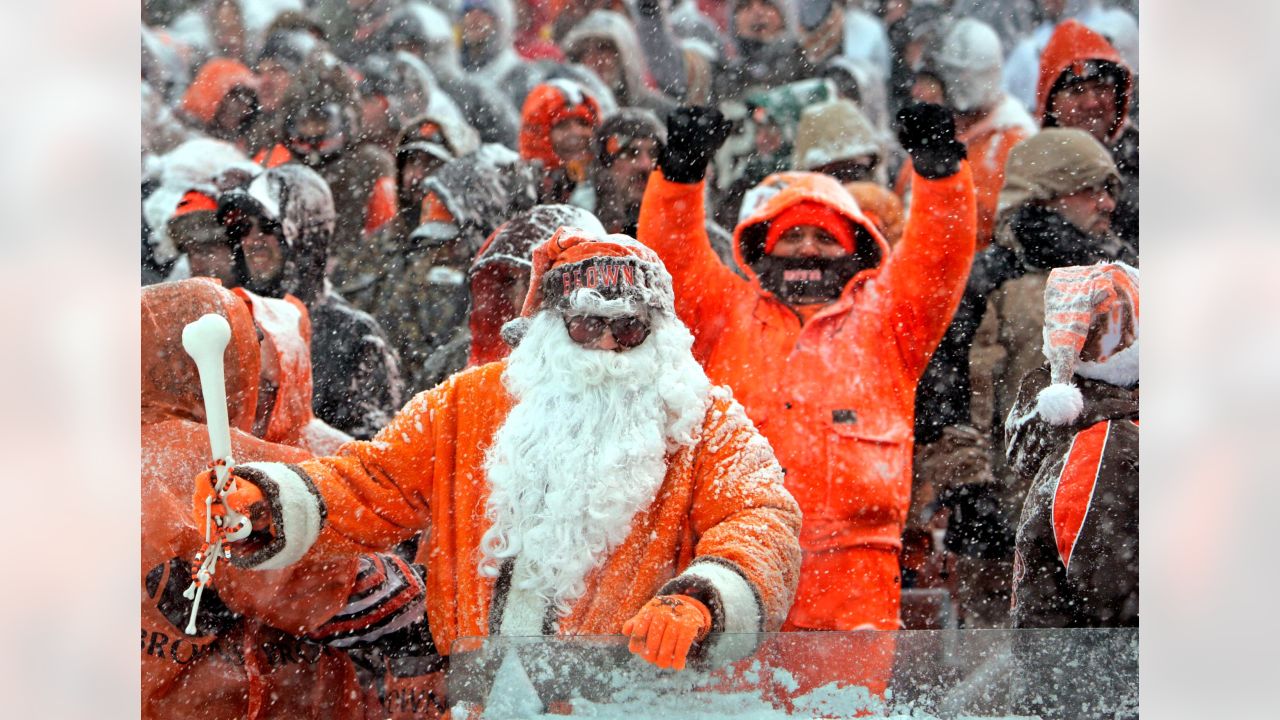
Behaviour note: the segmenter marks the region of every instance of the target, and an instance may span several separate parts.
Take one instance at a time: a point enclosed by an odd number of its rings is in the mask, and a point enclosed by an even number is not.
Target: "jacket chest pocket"
[[[905,421],[896,422],[879,418],[861,418],[857,410],[835,409],[823,420],[827,449],[827,492],[826,505],[831,517],[865,517],[878,522],[896,520],[905,514],[910,498],[911,432]]]

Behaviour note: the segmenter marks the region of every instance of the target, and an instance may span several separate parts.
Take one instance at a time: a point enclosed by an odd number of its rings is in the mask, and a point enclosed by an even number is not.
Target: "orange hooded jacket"
[[[519,137],[519,153],[522,158],[541,161],[545,170],[550,171],[559,168],[564,164],[553,148],[550,131],[558,124],[572,118],[580,118],[594,128],[600,123],[601,111],[598,101],[573,81],[555,81],[541,84],[533,88],[526,99],[521,111],[521,127]],[[585,172],[584,167],[574,172]]]
[[[1132,72],[1116,49],[1107,41],[1105,37],[1075,20],[1066,20],[1055,29],[1041,56],[1039,77],[1037,85],[1037,103],[1036,114],[1042,125],[1048,127],[1056,124],[1048,114],[1048,103],[1050,94],[1062,73],[1071,69],[1082,75],[1084,62],[1090,60],[1106,61],[1120,66],[1125,72],[1125,83],[1118,91],[1119,104],[1117,121],[1110,138],[1112,142],[1122,133],[1128,123],[1132,77]]]
[[[348,598],[357,567],[356,559],[332,561],[322,570],[306,562],[282,570],[247,572],[224,562],[218,564],[215,583],[204,593],[195,637],[184,634],[192,603],[182,595],[190,582],[191,563],[203,539],[191,517],[192,478],[207,468],[211,456],[196,365],[182,350],[181,332],[185,324],[209,312],[224,316],[232,327],[232,338],[224,357],[233,457],[238,461],[300,462],[309,456],[305,451],[263,441],[250,435],[258,391],[259,349],[250,313],[240,299],[211,279],[195,279],[143,288],[141,306],[141,676],[142,718],[200,717],[208,720],[254,718],[365,718],[364,695],[346,653],[298,640],[298,636],[323,624]]]
[[[222,102],[234,88],[243,87],[258,91],[258,77],[245,65],[235,60],[217,57],[205,63],[187,89],[181,101],[181,107],[189,116],[198,120],[205,125],[212,123]]]
[[[485,515],[488,487],[483,467],[486,451],[514,403],[500,379],[506,363],[494,363],[460,372],[438,386],[415,397],[372,441],[347,443],[336,456],[300,463],[300,475],[248,466],[281,486],[315,485],[319,494],[306,509],[277,511],[276,526],[288,528],[293,520],[322,506],[326,515],[318,534],[285,541],[309,547],[307,558],[343,557],[370,548],[389,547],[424,529],[431,530],[417,556],[427,567],[426,607],[431,635],[441,655],[448,655],[456,638],[494,633],[503,620],[490,609],[505,606],[508,595],[494,579],[480,574],[481,538],[490,525]],[[586,578],[587,591],[557,623],[560,635],[613,634],[648,601],[661,592],[689,592],[691,587],[710,583],[723,606],[712,607],[714,631],[752,632],[778,630],[790,605],[799,567],[799,509],[782,487],[780,468],[738,405],[722,391],[715,391],[697,442],[669,455],[667,474],[652,503],[634,517],[629,535]]]
[[[975,204],[971,171],[965,162],[957,174],[937,181],[915,177],[915,200],[902,239],[893,252],[837,181],[812,173],[788,173],[780,191],[763,202],[735,231],[736,257],[748,277],[744,280],[718,260],[705,233],[704,185],[670,183],[659,169],[652,174],[640,210],[639,239],[658,252],[674,280],[677,313],[695,335],[694,353],[713,382],[728,385],[775,452],[786,473],[786,484],[805,514],[800,542],[805,552],[797,598],[787,621],[790,628],[851,629],[869,624],[881,629],[897,629],[899,596],[898,555],[911,489],[912,434],[915,386],[960,299],[974,252]],[[762,287],[750,264],[761,256],[768,223],[787,208],[806,200],[824,203],[867,232],[879,248],[880,263],[853,276],[837,299],[806,320]]]
[[[330,455],[351,437],[314,416],[312,405],[312,372],[310,355],[311,327],[308,313],[301,301],[289,294],[282,299],[260,297],[240,287],[233,290],[250,309],[255,323],[270,340],[279,372],[278,385],[263,438],[269,442],[302,448],[312,455]]]

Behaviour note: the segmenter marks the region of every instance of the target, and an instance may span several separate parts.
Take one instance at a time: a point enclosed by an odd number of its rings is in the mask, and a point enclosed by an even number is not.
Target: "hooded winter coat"
[[[1136,392],[1100,381],[1074,378],[1084,400],[1084,410],[1074,422],[1064,427],[1054,426],[1035,416],[1024,424],[1005,425],[1011,463],[1023,482],[1030,485],[1017,529],[1011,612],[1015,628],[1138,626],[1139,406]],[[1052,382],[1047,365],[1026,375],[1010,418],[1033,415],[1038,393]]]
[[[580,119],[594,129],[601,121],[603,113],[600,102],[582,86],[572,81],[554,80],[539,85],[532,89],[522,106],[519,152],[521,158],[541,163],[545,174],[538,200],[547,203],[566,202],[577,184],[586,180],[588,167],[581,164],[566,164],[555,151],[551,138],[552,128],[570,118]]]
[[[154,260],[162,266],[170,265],[180,256],[179,239],[170,235],[169,222],[173,218],[181,200],[191,189],[216,198],[219,191],[220,178],[230,174],[249,176],[259,169],[234,146],[222,141],[205,138],[194,138],[183,143],[168,153],[149,159],[144,170],[144,183],[154,187],[145,197],[142,204],[143,219],[150,230],[145,239]]]
[[[186,90],[179,106],[184,116],[201,131],[235,143],[240,150],[250,152],[257,150],[268,138],[264,128],[256,124],[251,125],[250,132],[244,135],[224,136],[222,132],[213,128],[213,122],[223,102],[232,91],[245,88],[257,96],[258,78],[250,69],[240,62],[228,58],[214,57],[204,64]]]
[[[537,198],[534,170],[507,148],[496,145],[484,145],[480,150],[449,162],[425,181],[426,200],[444,216],[427,215],[399,246],[385,250],[384,271],[377,284],[372,309],[399,352],[410,396],[434,386],[444,378],[427,361],[437,349],[451,341],[467,325],[470,306],[467,284],[467,270],[479,247],[498,225],[516,213],[531,208]]]
[[[224,362],[233,457],[238,461],[297,463],[310,456],[306,451],[264,441],[250,435],[258,391],[259,351],[252,320],[245,303],[210,279],[196,279],[147,287],[142,293],[141,442],[141,677],[142,717],[152,719],[198,716],[204,718],[365,718],[364,692],[345,653],[303,640],[300,635],[319,627],[344,606],[358,569],[355,558],[299,564],[283,570],[246,572],[225,561],[217,567],[216,582],[203,593],[197,635],[184,634],[192,604],[182,596],[190,581],[190,563],[201,547],[202,536],[191,516],[192,478],[207,468],[211,456],[196,365],[181,348],[181,333],[185,324],[211,311],[227,319],[233,329]]]
[[[613,87],[614,98],[620,107],[641,107],[652,111],[662,119],[676,105],[672,99],[650,87],[651,78],[646,60],[640,48],[636,30],[629,19],[619,13],[607,10],[595,10],[582,19],[560,42],[568,59],[577,62],[583,47],[590,41],[604,41],[612,45],[617,51],[622,75],[621,87]]]
[[[805,553],[797,599],[788,618],[788,627],[843,630],[866,626],[896,630],[900,595],[898,557],[910,493],[914,388],[959,299],[972,256],[975,215],[971,174],[966,162],[956,175],[935,181],[918,178],[916,200],[901,243],[893,251],[835,179],[800,172],[735,228],[737,263],[748,273],[745,281],[719,262],[710,247],[704,229],[703,184],[673,184],[658,169],[650,178],[641,212],[638,238],[659,253],[674,279],[678,314],[695,335],[694,353],[712,380],[730,386],[748,414],[773,447],[787,476],[786,484],[806,515],[800,541]],[[762,287],[752,265],[761,258],[768,222],[788,208],[807,199],[826,205],[846,218],[864,239],[861,251],[876,262],[850,279],[838,299],[805,318]]]
[[[507,284],[514,278],[526,279],[532,269],[532,249],[549,238],[561,227],[576,227],[602,236],[607,233],[592,213],[570,205],[540,205],[514,217],[496,230],[477,254],[469,272],[472,307],[468,332],[469,352],[455,371],[463,366],[473,367],[505,359],[511,348],[501,334],[502,328],[507,322],[520,316],[520,299],[511,297]]]
[[[868,156],[877,160],[876,179],[883,179],[886,138],[872,126],[867,118],[851,100],[838,99],[833,101],[808,106],[802,110],[794,141],[792,165],[796,170],[813,170],[832,163]]]
[[[274,519],[278,528],[289,528],[296,517],[326,511],[318,534],[285,535],[283,552],[307,551],[307,558],[344,557],[364,547],[389,547],[428,527],[431,532],[419,555],[427,564],[427,613],[434,645],[447,657],[458,637],[494,635],[508,614],[537,612],[511,599],[510,584],[479,573],[480,542],[490,523],[484,511],[489,491],[484,465],[486,452],[515,402],[502,384],[503,362],[466,370],[411,401],[373,442],[350,443],[335,456],[301,463],[295,470],[255,466],[269,481],[300,486],[308,477],[316,492],[307,503],[281,508]],[[713,612],[712,632],[777,631],[791,602],[797,576],[799,510],[781,486],[781,471],[764,442],[738,406],[723,390],[713,390],[705,418],[694,442],[668,454],[667,473],[651,504],[634,515],[629,535],[586,577],[586,591],[554,625],[557,635],[619,634],[622,624],[658,593],[673,592],[701,594]]]
[[[313,331],[311,355],[314,386],[313,405],[316,416],[337,429],[359,438],[372,437],[388,420],[403,400],[399,360],[381,328],[371,316],[354,308],[331,289],[324,274],[335,221],[334,202],[325,182],[316,172],[294,162],[269,170],[251,184],[237,201],[251,203],[277,223],[287,249],[283,277],[269,295],[283,297],[287,293],[299,299],[309,310]]]
[[[305,305],[289,294],[282,299],[260,297],[240,287],[233,291],[249,306],[255,323],[271,344],[278,373],[274,397],[268,416],[269,420],[261,435],[265,441],[302,448],[312,455],[331,454],[352,437],[315,418],[312,411],[311,324]]]
[[[501,143],[513,147],[518,133],[519,113],[509,98],[499,90],[496,83],[481,81],[463,71],[453,32],[453,22],[444,11],[428,3],[415,1],[407,3],[393,14],[391,21],[384,30],[381,44],[384,48],[406,51],[424,60],[434,74],[441,90],[456,103],[466,119],[480,134],[483,141]]]
[[[761,43],[740,38],[730,32],[730,43],[734,52],[727,65],[716,77],[713,96],[717,103],[741,98],[755,90],[770,89],[814,75],[813,67],[805,58],[799,42],[797,13],[794,0],[771,0],[783,16],[785,27],[783,34],[773,42]],[[729,0],[729,18],[736,12],[738,0]]]
[[[1056,118],[1050,113],[1051,100],[1064,73],[1084,74],[1087,61],[1098,61],[1114,64],[1121,77],[1117,92],[1118,107],[1116,123],[1105,144],[1110,151],[1123,182],[1112,222],[1118,234],[1136,246],[1138,238],[1139,176],[1139,130],[1129,119],[1133,90],[1133,73],[1119,52],[1100,34],[1077,21],[1067,21],[1057,27],[1042,54],[1036,100],[1037,116],[1044,127],[1057,126]]]
[[[332,192],[336,220],[329,252],[330,264],[329,276],[339,293],[360,290],[368,280],[365,270],[379,263],[365,233],[375,230],[380,223],[394,216],[396,206],[394,161],[387,151],[371,143],[358,142],[355,135],[360,112],[357,92],[351,79],[333,57],[321,54],[311,58],[289,86],[279,113],[282,118],[305,116],[307,108],[317,108],[329,103],[337,104],[344,119],[347,146],[332,156],[319,159],[309,166],[323,177]],[[277,145],[270,153],[254,158],[269,168],[291,160],[303,161],[282,145]]]
[[[1003,84],[1007,91],[1019,101],[1030,112],[1036,112],[1036,88],[1042,53],[1050,38],[1060,23],[1072,19],[1091,26],[1104,17],[1106,11],[1099,7],[1099,0],[1068,0],[1063,15],[1055,20],[1046,18],[1016,43],[1004,43],[1010,49],[1005,60]]]

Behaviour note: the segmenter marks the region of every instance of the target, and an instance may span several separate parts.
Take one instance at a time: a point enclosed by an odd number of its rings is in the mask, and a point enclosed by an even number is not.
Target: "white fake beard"
[[[1078,362],[1075,372],[1079,376],[1108,383],[1120,387],[1130,387],[1139,381],[1139,346],[1136,339],[1130,346],[1114,354],[1103,362],[1082,361]]]
[[[709,403],[710,382],[691,354],[692,336],[678,320],[654,311],[651,333],[640,346],[621,352],[587,349],[570,340],[560,315],[544,310],[533,317],[522,341],[511,353],[502,380],[517,401],[486,455],[485,467],[490,487],[485,516],[493,523],[481,541],[480,573],[495,577],[503,560],[520,556],[530,570],[516,586],[552,603],[562,617],[585,591],[585,578],[630,532],[633,516],[652,502],[667,473],[666,454],[694,442]]]

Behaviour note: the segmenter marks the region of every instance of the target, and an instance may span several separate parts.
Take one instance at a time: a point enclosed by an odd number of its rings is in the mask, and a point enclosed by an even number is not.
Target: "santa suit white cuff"
[[[236,465],[233,473],[257,485],[268,502],[275,530],[274,538],[265,548],[250,554],[233,554],[232,562],[237,566],[259,570],[272,570],[284,568],[300,560],[316,541],[326,516],[326,509],[322,497],[312,480],[302,468],[296,465],[274,462],[255,462]]]

